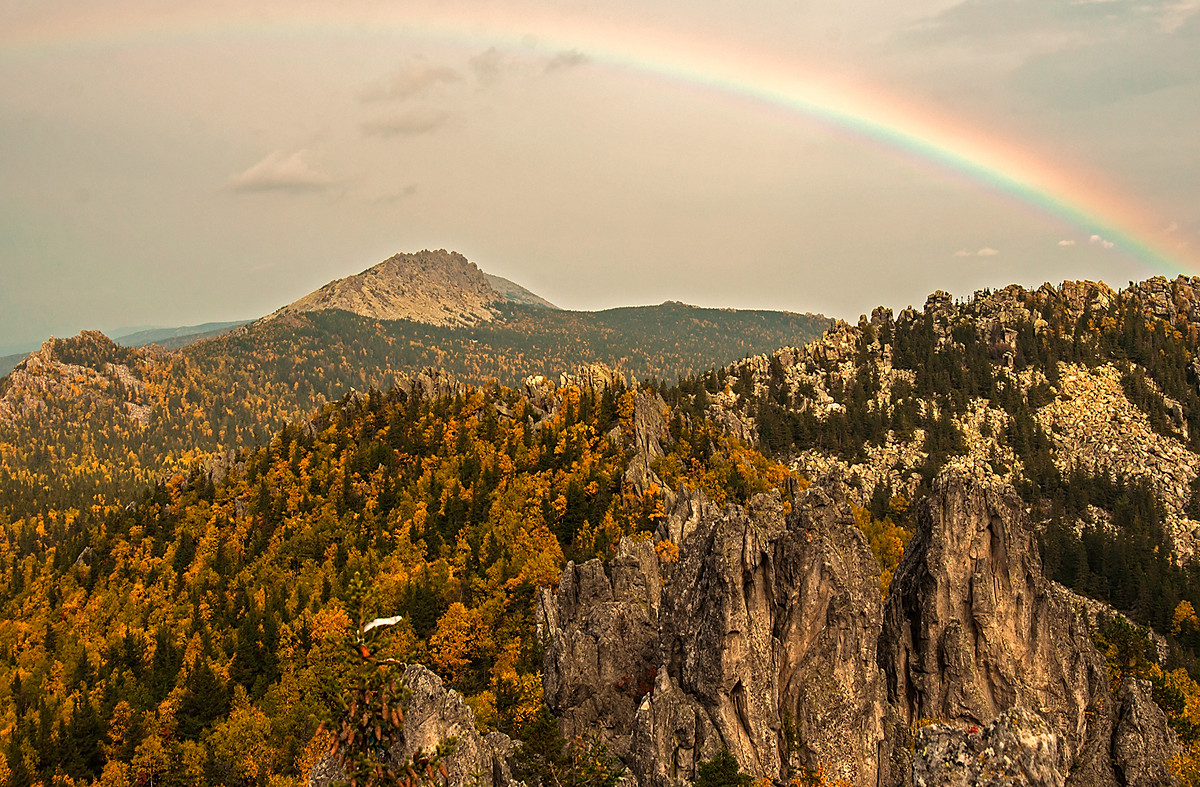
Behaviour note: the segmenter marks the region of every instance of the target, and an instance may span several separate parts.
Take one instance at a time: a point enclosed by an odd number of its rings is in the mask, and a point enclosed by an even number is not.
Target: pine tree
[[[559,732],[558,723],[547,707],[543,705],[538,716],[526,726],[522,743],[515,757],[515,775],[531,787],[565,787],[568,764],[566,753],[566,741]]]
[[[737,762],[727,749],[722,749],[713,759],[699,763],[694,787],[748,787],[752,782],[752,778],[741,770]]]

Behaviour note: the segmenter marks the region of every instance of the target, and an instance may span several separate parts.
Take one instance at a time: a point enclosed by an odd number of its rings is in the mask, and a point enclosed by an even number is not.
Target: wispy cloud
[[[1009,72],[1010,87],[1057,110],[1099,106],[1195,82],[1200,76],[1200,60],[1194,56],[1200,41],[1200,4],[1195,0],[962,0],[911,26],[891,42],[899,51],[928,53],[937,47],[948,53],[971,51],[974,63],[984,56]]]
[[[469,64],[477,80],[481,87],[490,87],[500,80],[508,66],[506,58],[495,47],[491,47],[470,59]]]
[[[574,68],[586,64],[590,60],[587,56],[577,50],[567,50],[556,53],[546,64],[544,69],[546,73]]]
[[[1097,234],[1093,234],[1089,239],[1089,243],[1107,249],[1114,248],[1115,243],[1109,240],[1108,240]]]
[[[1061,247],[1068,247],[1076,245],[1076,241],[1071,239],[1059,240],[1057,245]]]
[[[414,184],[408,184],[397,191],[377,196],[369,201],[373,204],[380,205],[391,205],[407,199],[415,195],[419,188]]]
[[[959,258],[976,257],[988,257],[1000,254],[998,250],[989,247],[985,247],[975,251],[961,249],[955,252],[952,256]]]
[[[290,154],[276,150],[242,172],[230,176],[226,185],[236,192],[254,192],[277,191],[297,193],[324,190],[334,182],[334,178],[309,163],[309,151],[302,149]]]
[[[1132,30],[1161,30],[1167,18],[1173,21],[1167,27],[1176,28],[1188,16],[1190,1],[1182,3],[1172,0],[964,0],[941,10],[907,30],[908,37],[927,43],[942,43],[959,40],[1027,39],[1027,44],[1036,47],[1052,44],[1076,44],[1118,38]]]
[[[366,135],[388,138],[398,136],[411,136],[429,133],[444,125],[450,117],[450,113],[439,110],[419,109],[388,117],[369,120],[361,124],[361,130]]]
[[[367,88],[359,94],[359,99],[365,102],[406,100],[425,93],[435,86],[460,82],[463,78],[459,72],[447,66],[439,66],[419,62],[402,67],[385,80]]]

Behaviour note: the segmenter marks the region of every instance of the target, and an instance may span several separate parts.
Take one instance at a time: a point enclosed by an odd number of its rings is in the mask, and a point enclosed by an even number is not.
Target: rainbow
[[[1164,223],[1108,187],[1049,164],[1047,160],[922,107],[901,103],[888,95],[802,68],[793,60],[740,49],[728,42],[623,25],[609,20],[580,21],[550,14],[507,11],[494,19],[479,11],[391,11],[393,19],[339,8],[335,12],[301,7],[287,9],[285,19],[262,22],[232,8],[216,21],[206,9],[178,9],[168,16],[129,15],[126,19],[90,19],[74,11],[71,19],[49,22],[20,34],[0,34],[0,62],[23,57],[52,57],[88,47],[161,45],[173,39],[198,42],[224,37],[395,34],[454,45],[528,50],[533,36],[540,51],[579,51],[591,62],[633,74],[681,83],[777,108],[967,182],[1056,220],[1088,236],[1100,236],[1134,259],[1164,273],[1177,273],[1187,262],[1200,269],[1200,258],[1190,259],[1163,227]]]

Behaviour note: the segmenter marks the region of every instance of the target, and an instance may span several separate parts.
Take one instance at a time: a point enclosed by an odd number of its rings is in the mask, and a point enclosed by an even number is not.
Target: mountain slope
[[[495,319],[496,313],[492,305],[503,298],[492,286],[485,274],[459,253],[427,250],[413,254],[398,254],[356,275],[336,280],[282,308],[270,317],[336,309],[379,320],[408,320],[437,326],[474,325]]]
[[[1200,533],[1200,362],[1198,354],[1200,279],[1158,277],[1117,292],[1098,282],[1069,282],[1032,291],[1013,286],[958,302],[942,291],[931,295],[922,311],[880,309],[858,326],[840,324],[815,344],[752,359],[684,383],[680,390],[701,409],[813,478],[832,474],[850,480],[854,500],[880,517],[896,513],[927,493],[930,480],[943,466],[956,465],[1012,483],[1023,496],[1042,535],[1048,573],[1071,588],[1107,602],[1163,633],[1170,631],[1180,603],[1199,604],[1193,577]]]
[[[496,275],[485,273],[485,277],[490,285],[500,296],[505,301],[516,305],[537,306],[552,309],[560,308],[512,281]]]

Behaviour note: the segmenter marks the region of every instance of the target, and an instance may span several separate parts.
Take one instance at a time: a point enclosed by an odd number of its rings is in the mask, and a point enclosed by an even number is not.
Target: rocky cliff
[[[894,578],[886,607],[878,660],[886,676],[888,699],[903,724],[920,728],[933,721],[939,729],[918,732],[913,772],[928,771],[939,757],[931,754],[951,748],[968,750],[983,728],[1010,713],[1005,722],[984,735],[1021,731],[1006,744],[1016,756],[1037,758],[1038,784],[1105,785],[1160,782],[1127,780],[1132,749],[1118,744],[1132,737],[1156,741],[1154,757],[1164,764],[1172,752],[1164,716],[1127,711],[1147,706],[1148,690],[1135,682],[1128,682],[1114,698],[1103,658],[1092,644],[1083,612],[1072,605],[1069,596],[1043,578],[1036,542],[1019,497],[1003,484],[950,471],[939,476],[921,510],[918,529]],[[902,783],[903,770],[891,782]],[[1155,778],[1166,779],[1160,767]]]
[[[74,401],[84,408],[110,407],[133,423],[145,427],[151,415],[151,404],[142,378],[145,368],[154,362],[154,351],[150,349],[133,349],[121,347],[99,331],[85,331],[67,341],[51,337],[36,351],[30,354],[0,384],[0,424],[10,424],[45,412],[49,401]]]
[[[779,497],[759,496],[748,510],[735,507],[717,510],[696,494],[680,495],[660,535],[680,545],[678,562],[661,562],[649,542],[622,541],[608,577],[599,562],[568,567],[556,594],[544,594],[539,606],[548,642],[545,668],[546,702],[562,719],[565,734],[600,727],[641,785],[681,785],[695,778],[696,764],[727,747],[753,776],[784,781],[789,773],[825,766],[827,773],[858,783],[874,783],[887,708],[881,673],[874,661],[881,622],[878,567],[846,504],[824,490],[797,491],[796,508],[789,514]]]
[[[1068,595],[1045,580],[1029,521],[1017,496],[1004,484],[953,469],[938,476],[885,604],[879,597],[879,569],[838,485],[793,489],[792,509],[777,496],[758,496],[749,507],[718,510],[696,493],[681,494],[657,536],[678,545],[678,559],[644,541],[623,540],[607,569],[599,561],[568,566],[556,592],[545,591],[538,602],[539,626],[546,641],[545,696],[568,736],[599,729],[642,787],[676,787],[696,778],[696,764],[726,747],[750,775],[779,782],[804,774],[861,785],[1033,784],[1038,785],[1145,785],[1170,783],[1164,764],[1175,748],[1166,723],[1144,684],[1129,680],[1114,697],[1104,663]]]

